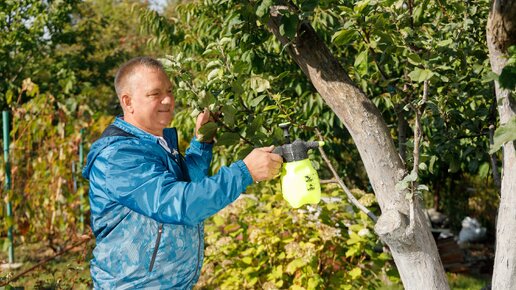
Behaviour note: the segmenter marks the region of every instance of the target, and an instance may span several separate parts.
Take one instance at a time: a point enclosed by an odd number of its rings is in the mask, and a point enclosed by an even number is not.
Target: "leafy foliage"
[[[443,207],[447,211],[457,211],[445,201],[452,194],[453,183],[465,174],[480,174],[486,179],[491,175],[483,173],[490,168],[487,137],[489,125],[496,123],[496,107],[485,42],[485,26],[489,7],[487,0],[461,1],[413,1],[411,7],[403,0],[364,1],[294,1],[299,11],[285,11],[283,34],[291,34],[299,21],[310,21],[321,37],[331,48],[352,79],[373,101],[380,109],[408,165],[412,162],[411,154],[413,143],[410,137],[415,116],[410,107],[418,107],[422,99],[424,81],[429,83],[428,99],[422,121],[424,139],[421,144],[421,183],[427,184],[433,197],[427,196],[427,206]],[[355,162],[359,157],[341,123],[327,107],[281,46],[267,30],[268,11],[275,1],[214,1],[179,4],[168,9],[164,16],[147,11],[142,13],[142,20],[155,35],[154,40],[170,50],[164,61],[173,76],[177,89],[177,100],[181,109],[196,108],[192,115],[206,107],[223,113],[218,121],[221,143],[233,153],[234,158],[240,158],[254,146],[281,143],[281,134],[275,125],[289,120],[294,126],[293,135],[305,139],[313,138],[313,127],[319,128],[325,137],[332,141],[327,151],[339,166],[339,171],[347,175],[351,183],[366,187],[368,183],[360,163]],[[460,225],[461,218],[451,222]],[[461,216],[468,214],[461,210]]]
[[[86,1],[4,1],[0,3],[0,56],[0,105],[11,112],[11,152],[13,191],[9,193],[3,192],[2,199],[8,198],[13,202],[14,219],[0,219],[2,232],[14,223],[15,237],[53,241],[53,237],[73,234],[79,225],[79,196],[86,196],[87,189],[80,176],[78,149],[81,129],[87,128],[86,134],[82,136],[86,149],[99,135],[119,109],[112,84],[116,67],[130,57],[147,53],[146,36],[138,32],[138,19],[131,8],[148,7],[138,1],[115,2],[106,0]],[[81,207],[87,210],[89,201],[85,198]],[[4,216],[6,207],[0,207],[0,215]],[[73,187],[76,181],[79,186],[76,192]]]
[[[56,47],[64,42],[66,38],[65,30],[70,21],[70,16],[77,8],[79,1],[50,1],[24,0],[22,1],[1,1],[0,6],[0,45],[0,107],[5,108],[12,101],[16,88],[20,86],[22,80],[33,75],[44,72],[45,67],[41,66],[42,60],[49,56]]]
[[[376,289],[380,284],[382,273],[395,281],[400,281],[390,262],[390,255],[383,253],[381,245],[373,234],[372,223],[364,213],[355,213],[351,205],[338,199],[329,199],[317,206],[310,206],[297,210],[292,210],[277,192],[279,188],[278,182],[264,185],[256,185],[249,189],[246,196],[241,198],[206,223],[206,261],[198,287],[209,289],[215,286],[229,289]],[[373,200],[367,206],[376,205],[373,195],[358,191],[354,193],[364,201],[372,196]],[[339,190],[336,186],[327,186],[324,191],[333,197],[340,195]],[[260,196],[259,200],[253,196]]]
[[[121,63],[134,56],[149,53],[146,44],[146,36],[138,32],[138,18],[133,13],[132,7],[148,7],[136,0],[115,3],[107,0],[85,1],[70,0],[66,1],[52,1],[24,0],[22,1],[3,1],[0,5],[0,37],[2,41],[0,45],[0,106],[4,109],[10,106],[23,79],[30,78],[41,87],[42,91],[50,93],[62,102],[71,99],[88,103],[96,111],[117,114],[119,109],[112,84],[115,70]],[[27,101],[29,96],[23,95],[21,102]]]
[[[214,169],[244,156],[255,146],[276,145],[283,143],[282,132],[278,125],[287,121],[293,124],[292,135],[305,140],[314,139],[313,128],[317,127],[329,138],[335,138],[326,149],[340,164],[348,163],[350,171],[360,172],[364,170],[355,162],[343,162],[353,160],[352,156],[346,155],[338,148],[341,144],[350,142],[341,124],[330,109],[324,105],[323,101],[290,58],[286,56],[281,46],[265,29],[254,9],[263,9],[256,6],[232,2],[215,1],[216,5],[204,5],[200,3],[186,3],[177,6],[175,10],[169,10],[171,19],[151,11],[142,11],[142,21],[150,28],[159,28],[151,31],[165,48],[169,47],[170,53],[161,60],[170,73],[175,84],[175,94],[177,106],[177,112],[174,125],[184,128],[190,128],[183,121],[196,115],[205,108],[210,108],[212,112],[221,112],[220,117],[216,118],[219,131],[217,142],[216,155]],[[182,139],[189,140],[191,130],[183,130]],[[363,184],[368,184],[363,175],[353,181]],[[214,128],[202,128],[209,131]],[[356,154],[356,149],[349,150]]]
[[[79,162],[78,157],[79,144],[81,140],[80,129],[90,126],[92,113],[86,105],[59,102],[54,96],[44,93],[40,93],[37,85],[26,79],[18,92],[19,100],[24,93],[31,97],[30,101],[19,105],[14,102],[12,113],[10,155],[12,170],[12,191],[3,192],[2,200],[9,199],[13,206],[15,220],[1,219],[2,232],[14,222],[18,234],[24,239],[48,241],[51,246],[54,238],[58,237],[67,232],[69,236],[78,231],[79,220],[80,195],[85,195],[87,191],[84,183],[79,183],[78,189],[74,190],[74,183],[79,177],[78,166]],[[89,207],[86,198],[82,206],[86,211]],[[5,176],[3,162],[1,176],[3,184]],[[106,125],[99,120],[99,126]],[[75,172],[71,169],[75,165]],[[6,214],[2,211],[2,217]]]

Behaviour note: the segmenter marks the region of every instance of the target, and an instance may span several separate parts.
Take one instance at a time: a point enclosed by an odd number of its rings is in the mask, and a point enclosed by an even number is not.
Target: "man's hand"
[[[209,122],[213,122],[214,121],[209,110],[206,108],[204,111],[199,114],[196,121],[195,134],[197,139],[199,139],[199,129],[205,124]],[[211,140],[203,140],[203,142],[209,142],[207,143],[213,142],[213,138],[209,139]]]
[[[280,171],[283,160],[281,156],[277,154],[272,153],[274,146],[264,147],[255,149],[248,154],[243,160],[252,176],[253,180],[257,182],[264,180],[269,180],[275,177]]]

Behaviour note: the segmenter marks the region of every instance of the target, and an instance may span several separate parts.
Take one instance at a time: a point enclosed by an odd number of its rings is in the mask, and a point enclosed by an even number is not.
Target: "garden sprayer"
[[[283,130],[285,141],[284,145],[276,147],[272,152],[282,156],[284,160],[281,175],[282,194],[285,200],[294,208],[298,208],[305,204],[315,204],[319,202],[321,197],[319,178],[308,157],[308,150],[317,148],[325,144],[321,141],[313,141],[309,142],[300,140],[296,140],[291,143],[289,131],[290,123],[284,123],[279,125]]]

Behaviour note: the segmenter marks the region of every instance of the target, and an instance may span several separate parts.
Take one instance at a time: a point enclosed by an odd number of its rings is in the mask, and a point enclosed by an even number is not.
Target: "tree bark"
[[[404,178],[406,170],[400,158],[386,124],[377,108],[358,87],[353,84],[345,71],[308,22],[303,22],[298,25],[298,30],[295,38],[290,40],[280,34],[281,14],[277,11],[289,7],[272,7],[271,16],[268,26],[307,76],[329,107],[333,110],[349,131],[358,149],[382,212],[375,228],[381,239],[389,246],[404,285],[406,289],[450,289],[435,243],[418,202],[410,203],[405,197],[405,191],[400,191],[395,188],[396,184]]]
[[[501,185],[501,198],[497,221],[496,244],[496,250],[493,274],[492,289],[516,289],[516,248],[513,243],[516,238],[516,143],[515,141],[504,143],[503,150],[503,161]],[[499,75],[507,62],[507,47],[516,44],[516,0],[494,0],[491,9],[487,25],[487,42],[492,70]],[[498,109],[501,125],[505,124],[516,115],[516,105],[511,97],[511,92],[500,87],[499,83],[495,81],[495,89]]]

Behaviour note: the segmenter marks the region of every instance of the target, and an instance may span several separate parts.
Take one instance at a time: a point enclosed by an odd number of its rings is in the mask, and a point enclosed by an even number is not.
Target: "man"
[[[272,147],[255,149],[247,157],[219,170],[218,174],[207,176],[212,156],[212,144],[199,142],[194,136],[184,157],[178,151],[177,133],[174,128],[166,128],[173,118],[174,102],[171,83],[158,60],[146,57],[140,57],[131,60],[120,67],[115,79],[115,87],[124,115],[115,120],[92,146],[83,174],[90,182],[91,225],[97,242],[91,263],[91,272],[95,289],[129,289],[140,288],[163,289],[191,289],[198,280],[204,257],[203,221],[234,201],[254,181],[268,180],[278,174],[283,160],[279,155],[271,153]],[[196,135],[201,126],[209,121],[209,112],[205,111],[198,116],[195,131]]]

